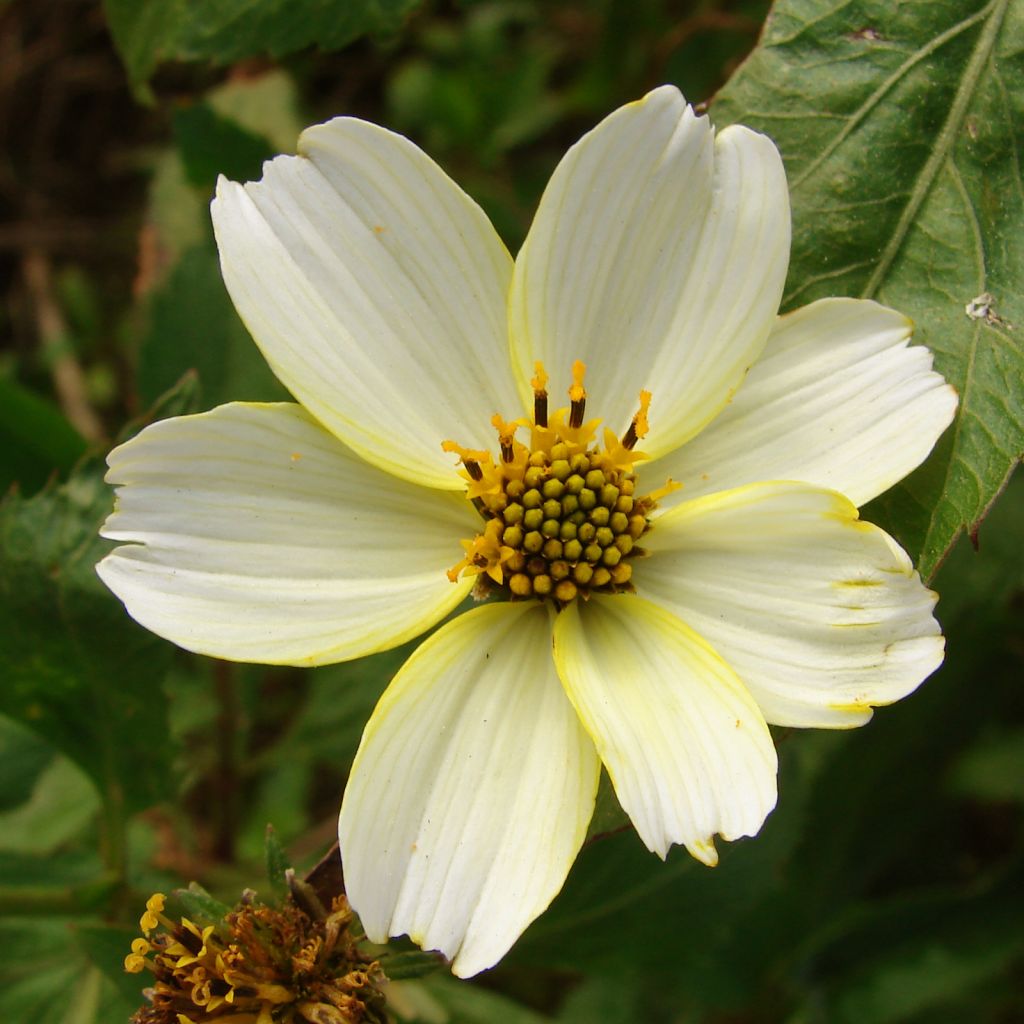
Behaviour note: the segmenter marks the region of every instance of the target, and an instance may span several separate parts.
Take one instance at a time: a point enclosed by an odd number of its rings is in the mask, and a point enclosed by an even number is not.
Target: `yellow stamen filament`
[[[450,581],[455,582],[463,572],[472,575],[485,573],[500,586],[504,581],[503,565],[514,555],[513,549],[502,543],[502,521],[498,519],[489,519],[482,533],[470,540],[464,540],[460,542],[466,552],[466,557],[446,572]]]
[[[586,396],[586,391],[583,384],[586,368],[582,361],[576,359],[572,368],[573,383],[570,387],[568,392],[571,404],[570,415],[570,426],[577,429],[583,424]]]
[[[640,391],[639,407],[621,441],[610,428],[603,431],[603,446],[595,441],[600,419],[585,422],[585,363],[576,360],[572,369],[573,383],[568,390],[571,405],[547,415],[547,373],[538,361],[532,383],[535,399],[534,418],[508,421],[496,413],[491,421],[498,434],[500,459],[496,462],[488,452],[466,449],[448,440],[443,450],[459,454],[468,486],[466,493],[485,522],[477,535],[461,542],[465,556],[447,572],[453,582],[464,576],[478,576],[506,589],[512,599],[547,598],[561,608],[578,597],[585,600],[594,592],[613,593],[632,589],[633,558],[645,554],[637,543],[650,526],[648,517],[659,499],[679,486],[671,481],[651,495],[637,492],[636,463],[648,457],[634,447],[649,431],[650,391]],[[520,426],[529,430],[529,447],[515,438]]]
[[[548,427],[548,394],[546,389],[548,380],[548,376],[541,361],[536,361],[535,366],[535,375],[530,382],[534,392],[534,423],[540,427]]]
[[[502,461],[508,463],[512,462],[515,456],[514,447],[514,436],[518,424],[506,421],[496,412],[491,421],[499,435],[499,443]]]
[[[651,393],[646,390],[641,390],[639,397],[640,406],[638,412],[634,415],[631,424],[622,440],[622,446],[628,450],[632,450],[635,446],[638,439],[645,437],[649,430],[648,416],[647,416],[651,400]]]
[[[652,504],[652,506],[675,491],[681,489],[682,484],[669,478],[664,485],[656,490],[651,492],[647,497]]]

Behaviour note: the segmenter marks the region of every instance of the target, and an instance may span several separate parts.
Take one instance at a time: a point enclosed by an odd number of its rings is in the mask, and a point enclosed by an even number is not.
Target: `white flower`
[[[296,156],[270,161],[259,184],[220,183],[213,213],[227,289],[269,363],[301,404],[235,404],[156,424],[111,454],[109,479],[120,491],[104,535],[123,542],[98,569],[137,621],[188,649],[228,659],[308,666],[357,657],[404,642],[439,622],[485,577],[520,599],[485,604],[452,620],[423,644],[394,679],[368,723],[341,809],[340,838],[349,896],[373,941],[402,933],[453,958],[459,976],[491,967],[558,892],[587,832],[602,761],[644,844],[663,857],[674,842],[714,865],[714,839],[756,834],[776,800],[776,759],[767,724],[850,728],[911,691],[941,663],[943,646],[930,594],[897,544],[855,510],[920,464],[953,416],[956,401],[902,315],[868,301],[827,299],[777,319],[789,251],[789,205],[781,158],[768,138],[738,126],[716,133],[668,86],[612,114],[568,152],[550,181],[525,245],[514,264],[482,211],[411,142],[374,125],[344,117],[306,131]],[[554,403],[569,390],[569,412],[545,414],[547,371]]]

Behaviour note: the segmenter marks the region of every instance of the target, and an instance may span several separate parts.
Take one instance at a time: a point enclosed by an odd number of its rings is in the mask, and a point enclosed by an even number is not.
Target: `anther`
[[[640,408],[634,416],[630,425],[622,439],[622,446],[628,450],[633,450],[638,440],[643,438],[649,430],[648,419],[647,415],[651,399],[651,392],[642,389],[639,396]]]
[[[583,385],[586,367],[582,361],[576,360],[572,366],[573,383],[568,392],[571,403],[569,426],[576,429],[582,426],[584,416],[586,396],[586,391]]]
[[[648,515],[659,499],[679,486],[671,481],[658,491],[636,496],[635,462],[645,457],[633,448],[648,432],[649,391],[640,391],[639,407],[621,441],[612,430],[604,430],[603,449],[593,440],[598,420],[585,424],[585,364],[577,360],[573,365],[569,409],[560,409],[548,423],[548,376],[539,361],[531,383],[535,397],[533,425],[528,420],[506,421],[497,413],[490,420],[498,434],[500,457],[444,441],[444,450],[457,453],[462,463],[461,475],[469,481],[467,494],[486,523],[474,539],[461,541],[466,557],[449,571],[449,579],[482,573],[514,599],[551,600],[560,609],[578,597],[585,599],[595,592],[631,590],[632,558],[646,554],[637,542],[649,527]],[[530,427],[530,447],[516,439],[518,427]]]
[[[489,462],[490,456],[485,452],[468,449],[450,440],[442,441],[442,449],[446,452],[457,454],[469,476],[475,481],[481,480],[483,476],[483,470],[480,464],[481,457],[486,457]]]
[[[516,428],[515,424],[504,421],[500,414],[495,413],[491,422],[499,434],[499,443],[502,461],[506,463],[512,462],[514,458],[514,436]]]
[[[548,377],[541,362],[537,361],[535,365],[535,375],[531,382],[534,392],[534,421],[537,426],[545,428],[548,426],[548,396],[546,388]]]

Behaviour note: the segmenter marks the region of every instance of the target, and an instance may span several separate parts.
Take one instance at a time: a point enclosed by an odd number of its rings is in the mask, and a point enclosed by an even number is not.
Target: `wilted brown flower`
[[[269,906],[248,898],[218,922],[201,927],[184,916],[176,921],[164,916],[165,898],[159,893],[150,898],[139,924],[145,936],[134,941],[124,966],[130,972],[153,971],[154,983],[146,992],[150,1003],[134,1015],[132,1024],[206,1024],[213,1021],[235,1024],[383,1024],[387,1019],[380,984],[385,978],[377,962],[361,954],[349,929],[353,917],[344,895],[337,896],[324,916],[312,915],[290,898],[280,906]]]

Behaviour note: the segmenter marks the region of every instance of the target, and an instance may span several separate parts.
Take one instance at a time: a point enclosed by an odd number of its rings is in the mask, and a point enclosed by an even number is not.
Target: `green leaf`
[[[68,422],[58,408],[6,377],[0,375],[0,494],[17,482],[26,493],[40,488],[54,472],[67,473],[86,450],[86,442]]]
[[[414,1019],[436,1021],[440,1024],[543,1024],[545,1018],[501,995],[442,974],[436,974],[417,983],[412,992],[421,991],[427,994],[432,1002],[431,1013],[424,1012]]]
[[[206,890],[196,882],[191,882],[187,889],[176,889],[173,894],[174,898],[182,907],[186,915],[197,924],[220,924],[231,911],[231,907],[217,900]]]
[[[175,110],[173,117],[174,130],[189,184],[211,192],[220,173],[231,179],[246,181],[260,178],[262,162],[276,155],[268,140],[241,127],[232,119],[222,116],[206,103],[198,103]]]
[[[1024,2],[1008,0],[902,4],[836,4],[830,0],[778,0],[758,47],[713,103],[716,123],[741,122],[768,133],[781,148],[789,174],[794,220],[792,259],[784,306],[791,307],[828,295],[868,296],[907,313],[917,324],[915,340],[934,350],[937,368],[957,388],[962,401],[957,419],[927,464],[868,510],[867,517],[882,521],[917,559],[923,577],[930,578],[960,532],[976,530],[1024,450],[1024,399],[1021,331],[1024,327],[1024,194],[1020,158],[1024,145]]]
[[[823,1019],[838,1024],[896,1024],[929,1010],[938,1021],[948,1003],[1011,971],[1024,948],[1024,939],[1019,926],[1024,904],[1020,863],[996,883],[966,894],[953,890],[887,902],[866,910],[844,936],[819,952],[812,972],[822,979],[821,988],[811,997]]]
[[[54,758],[53,748],[30,730],[0,715],[0,775],[4,783],[0,790],[0,814],[16,808],[31,797],[41,773]]]
[[[110,547],[97,533],[112,504],[112,495],[102,479],[102,466],[93,460],[75,472],[66,484],[50,487],[29,500],[12,493],[0,505],[0,674],[5,680],[0,692],[0,710],[38,732],[74,761],[94,780],[108,805],[128,814],[168,795],[172,789],[165,700],[159,683],[170,656],[170,647],[130,621],[119,602],[100,584],[94,566]]]
[[[405,15],[416,6],[419,0],[147,0],[105,0],[105,9],[113,37],[134,86],[143,86],[160,63],[171,60],[182,61],[208,60],[221,65],[255,55],[268,54],[276,58],[316,44],[323,51],[336,50],[365,34],[392,31],[399,27]]]
[[[144,402],[151,402],[189,370],[197,370],[204,407],[234,400],[269,401],[288,400],[288,394],[273,375],[234,309],[222,282],[215,247],[210,239],[186,251],[166,282],[153,296],[149,311],[149,326],[142,343],[139,360],[138,387]]]
[[[43,856],[49,856],[93,821],[99,809],[99,802],[95,788],[89,778],[69,759],[57,756],[39,775],[30,798],[18,808],[0,813],[0,850]],[[0,760],[4,770],[8,766]]]
[[[955,792],[988,801],[1013,801],[1024,804],[1024,728],[1019,728],[1003,736],[986,736],[966,752],[954,769],[952,785]]]
[[[282,898],[288,894],[289,888],[286,873],[292,866],[289,858],[272,825],[268,824],[266,828],[265,841],[265,857],[267,874],[272,890],[277,897]]]
[[[0,963],[0,1020],[14,1024],[108,1024],[128,1019],[141,1003],[142,977],[137,975],[138,991],[135,999],[129,999],[130,988],[110,981],[76,940],[74,923],[63,921],[7,918],[0,925],[0,947],[5,951]]]

